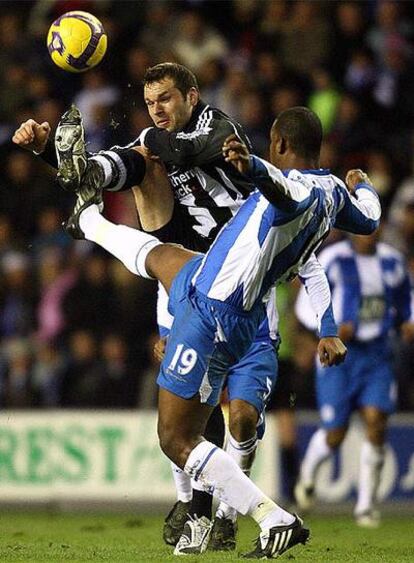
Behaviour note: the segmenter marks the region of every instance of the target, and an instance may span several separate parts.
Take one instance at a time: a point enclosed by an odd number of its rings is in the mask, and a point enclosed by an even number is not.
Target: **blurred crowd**
[[[407,2],[285,1],[281,0],[185,1],[62,0],[4,1],[0,5],[0,158],[2,173],[0,177],[0,405],[4,407],[146,407],[154,405],[156,365],[150,354],[156,335],[155,304],[157,291],[153,283],[133,277],[123,266],[85,241],[73,243],[60,228],[73,203],[73,197],[56,189],[53,171],[38,158],[13,146],[9,140],[18,125],[29,118],[56,126],[60,116],[73,100],[83,113],[90,152],[130,142],[150,123],[143,100],[141,80],[147,66],[171,59],[186,65],[197,74],[203,99],[241,121],[257,153],[266,157],[270,125],[278,112],[294,105],[309,105],[321,118],[325,134],[321,164],[340,176],[351,167],[366,169],[381,196],[384,208],[382,237],[404,253],[414,278],[414,4]],[[65,73],[53,65],[46,47],[47,29],[55,18],[74,8],[89,11],[101,19],[108,35],[108,52],[100,67],[80,75]],[[298,332],[290,305],[284,310],[285,342],[299,388],[299,405],[311,406],[313,344],[294,347]],[[414,407],[414,351],[399,347],[398,355],[410,359],[399,364],[401,408]],[[106,202],[107,216],[118,222],[136,225],[134,206],[130,193],[110,196]],[[294,288],[287,290],[286,303],[294,299]]]

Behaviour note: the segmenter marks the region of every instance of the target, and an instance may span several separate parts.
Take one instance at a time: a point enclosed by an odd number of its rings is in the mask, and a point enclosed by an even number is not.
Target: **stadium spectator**
[[[77,270],[73,267],[65,268],[64,260],[62,250],[58,247],[45,249],[38,257],[37,264],[37,275],[39,287],[39,299],[37,305],[37,313],[36,318],[37,330],[35,335],[36,341],[42,344],[51,344],[58,341],[67,327],[65,323],[65,317],[63,309],[63,302],[66,294],[75,284],[77,280]]]
[[[136,362],[132,362],[129,356],[127,343],[125,339],[122,335],[115,333],[111,333],[104,336],[101,345],[101,360],[99,368],[100,378],[97,393],[97,399],[96,406],[102,408],[131,408],[136,406],[137,400],[137,393],[140,377],[136,366]]]
[[[281,45],[281,55],[284,62],[288,68],[295,71],[300,74],[308,74],[314,68],[327,62],[331,47],[331,34],[329,25],[325,14],[322,10],[322,6],[320,2],[308,2],[304,0],[299,0],[292,5],[290,16],[282,30]]]
[[[359,2],[337,2],[334,7],[335,11],[333,18],[333,28],[334,30],[329,65],[337,81],[341,83],[345,73],[351,62],[352,54],[364,47],[366,34],[367,20],[366,8],[364,4]]]
[[[33,366],[31,383],[33,396],[33,406],[47,408],[58,408],[61,404],[61,390],[66,364],[64,355],[62,351],[57,345],[57,343],[52,341],[40,341],[35,346],[35,360]]]
[[[28,256],[22,252],[10,251],[3,256],[0,266],[0,273],[3,282],[0,291],[0,337],[3,339],[8,339],[16,337],[29,337],[34,329],[34,309],[36,297],[36,290],[33,281],[33,274],[30,268],[30,260]]]
[[[66,363],[61,375],[61,384],[60,403],[62,407],[77,408],[96,408],[99,404],[99,391],[101,384],[102,375],[101,368],[98,356],[98,346],[96,337],[91,331],[79,329],[72,332],[68,337],[68,360]]]
[[[318,67],[313,70],[312,74],[313,86],[314,86],[313,91],[308,101],[309,106],[318,116],[321,120],[323,128],[325,134],[329,133],[334,122],[341,96],[334,84],[332,78],[326,68]]]
[[[106,331],[108,326],[114,326],[117,318],[117,298],[115,294],[114,287],[108,272],[108,261],[101,255],[92,253],[82,265],[78,278],[75,283],[65,294],[62,304],[64,315],[64,324],[67,330],[88,330],[97,338]]]
[[[30,341],[26,338],[13,337],[8,339],[3,345],[2,350],[5,360],[1,374],[2,404],[4,408],[28,408],[34,405],[34,396],[32,386],[32,379],[33,357]]]
[[[216,31],[208,26],[197,11],[188,11],[183,13],[178,24],[178,28],[179,32],[172,37],[171,44],[171,49],[180,62],[196,73],[208,61],[214,58],[220,59],[224,59],[228,51],[226,43],[223,37]]]

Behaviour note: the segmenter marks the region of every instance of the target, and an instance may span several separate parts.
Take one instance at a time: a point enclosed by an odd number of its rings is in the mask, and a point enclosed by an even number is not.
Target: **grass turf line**
[[[30,513],[9,512],[0,514],[0,562],[43,562],[58,563],[66,561],[81,563],[89,561],[124,562],[151,562],[178,561],[172,554],[172,549],[162,544],[161,533],[163,517],[159,516],[107,514],[70,514],[35,512]],[[310,517],[305,521],[311,530],[311,541],[305,546],[294,547],[280,558],[288,561],[322,563],[338,562],[391,563],[413,562],[414,544],[412,529],[412,516],[385,519],[381,527],[376,530],[367,530],[356,527],[351,517],[326,517]],[[252,548],[251,540],[257,536],[257,528],[249,519],[241,519],[236,553],[218,553],[208,552],[200,556],[186,556],[185,561],[189,563],[238,561],[238,552],[246,552]]]

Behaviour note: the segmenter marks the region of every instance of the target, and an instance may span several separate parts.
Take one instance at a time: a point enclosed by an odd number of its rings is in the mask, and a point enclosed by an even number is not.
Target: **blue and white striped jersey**
[[[381,210],[378,197],[372,187],[366,184],[359,184],[355,191],[355,196],[351,196],[342,181],[325,170],[313,170],[307,171],[291,170],[284,173],[264,160],[252,156],[251,163],[251,173],[259,189],[254,191],[233,218],[221,231],[193,277],[192,283],[198,291],[212,299],[224,302],[238,310],[249,311],[276,284],[293,279],[308,260],[334,226],[354,233],[365,234],[373,232],[378,227]],[[270,203],[269,199],[274,201],[276,196],[277,203]]]
[[[354,251],[351,241],[347,240],[329,246],[320,253],[319,260],[325,268],[331,288],[334,312],[337,323],[352,322],[356,328],[355,337],[356,341],[365,342],[387,336],[391,328],[407,320],[413,320],[414,314],[411,305],[410,282],[402,255],[392,247],[383,243],[379,243],[375,254],[371,255],[358,254]],[[308,297],[304,292],[300,292],[295,306],[296,316],[310,330],[316,329],[311,306]]]
[[[299,277],[309,297],[312,309],[313,321],[321,336],[333,336],[337,334],[337,328],[333,314],[330,289],[324,269],[314,254],[312,254],[308,261],[299,269]],[[262,339],[268,334],[272,340],[276,340],[278,335],[278,327],[279,317],[276,305],[276,292],[272,290],[265,296],[266,308],[266,319],[259,329],[256,339]],[[168,296],[163,286],[159,283],[157,306],[157,318],[159,326],[160,336],[166,336],[171,329],[174,318],[168,311]]]

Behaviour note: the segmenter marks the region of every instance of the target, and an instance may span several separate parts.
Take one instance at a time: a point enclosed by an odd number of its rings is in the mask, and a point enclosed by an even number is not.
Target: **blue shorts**
[[[167,343],[165,354],[157,381],[158,385],[183,398],[189,399],[199,393],[201,401],[213,406],[218,404],[223,386],[230,375],[233,382],[237,372],[232,370],[240,362],[239,368],[246,374],[248,368],[251,369],[260,347],[259,341],[252,344],[259,325],[265,314],[265,309],[262,303],[248,312],[236,311],[224,303],[210,299],[194,290],[191,285],[191,280],[203,257],[196,256],[185,265],[176,277],[171,288],[169,298],[169,311],[175,316]],[[267,389],[266,384],[261,384],[260,389],[254,392],[244,379],[243,385],[248,395],[259,410],[264,399],[260,402],[259,395]],[[270,373],[275,364],[276,353],[271,354],[266,346],[266,373]],[[242,358],[252,348],[251,359]],[[271,355],[272,360],[271,365],[267,366]],[[233,392],[235,385],[231,383]]]
[[[395,410],[396,394],[396,386],[390,364],[391,360],[389,348],[382,339],[367,343],[347,343],[348,352],[345,362],[338,366],[323,368],[319,365],[317,369],[316,387],[318,407],[323,427],[327,429],[332,429],[346,427],[353,411],[365,406],[372,406],[385,413],[391,413]]]

